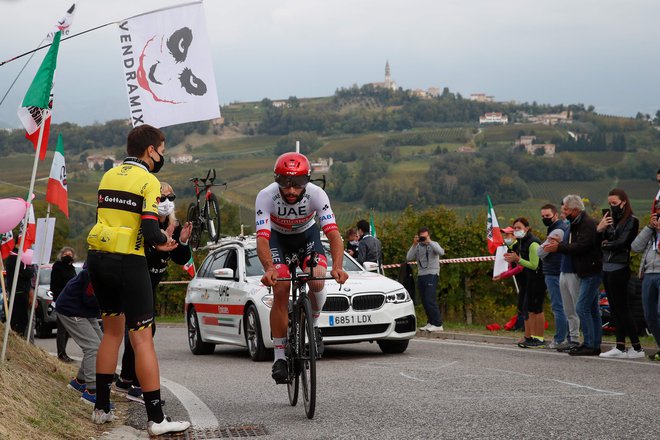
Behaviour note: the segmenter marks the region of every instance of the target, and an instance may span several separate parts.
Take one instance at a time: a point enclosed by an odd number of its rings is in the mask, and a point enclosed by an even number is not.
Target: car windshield
[[[51,273],[52,267],[42,267],[39,272],[39,285],[50,285],[51,279]],[[82,268],[80,264],[76,263],[74,266],[75,270],[77,274],[81,272]]]
[[[245,250],[246,260],[246,276],[255,276],[263,274],[263,267],[258,258],[256,249],[253,248]],[[343,269],[348,272],[353,271],[362,271],[362,269],[352,260],[345,255],[343,262]],[[325,253],[328,260],[328,267],[332,267],[332,258],[330,252],[329,245],[324,243]]]

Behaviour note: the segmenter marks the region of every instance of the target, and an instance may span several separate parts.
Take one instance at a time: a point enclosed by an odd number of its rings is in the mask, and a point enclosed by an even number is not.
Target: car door
[[[224,263],[224,268],[233,270],[234,275],[233,279],[222,280],[221,302],[225,305],[219,308],[220,314],[219,320],[222,331],[227,336],[232,338],[238,342],[241,341],[243,331],[242,326],[243,312],[245,301],[245,295],[244,284],[240,280],[245,278],[241,274],[242,266],[239,262],[239,256],[243,254],[238,247],[232,247],[228,252],[227,256]]]
[[[198,313],[199,323],[205,334],[210,338],[217,339],[222,337],[222,331],[219,324],[219,309],[223,299],[224,287],[222,282],[214,277],[214,270],[223,268],[229,251],[228,249],[222,249],[217,251],[207,258],[208,264],[204,264],[203,269],[198,276],[198,283],[193,287],[199,290],[199,303],[195,306]]]

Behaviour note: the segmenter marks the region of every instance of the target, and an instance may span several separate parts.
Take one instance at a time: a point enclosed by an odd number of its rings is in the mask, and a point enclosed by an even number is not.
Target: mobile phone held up
[[[602,216],[605,217],[606,215],[610,217],[611,217],[611,212],[609,208],[603,208],[602,211]]]

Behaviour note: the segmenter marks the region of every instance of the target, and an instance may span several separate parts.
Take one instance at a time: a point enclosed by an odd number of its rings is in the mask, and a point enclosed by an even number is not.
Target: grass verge
[[[28,343],[10,331],[5,361],[0,364],[0,440],[46,439],[83,439],[98,438],[112,427],[119,426],[126,417],[127,406],[117,404],[118,421],[100,427],[92,423],[90,419],[92,407],[81,401],[79,393],[66,387],[71,377],[76,374],[77,368],[68,364],[64,364],[40,348]],[[0,322],[0,331],[4,336],[4,325]]]

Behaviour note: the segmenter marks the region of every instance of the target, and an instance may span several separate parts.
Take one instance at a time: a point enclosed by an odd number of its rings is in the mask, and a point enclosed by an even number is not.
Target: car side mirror
[[[221,280],[234,280],[235,274],[234,275],[234,270],[230,268],[220,268],[222,269],[217,269],[213,271],[214,278]]]
[[[378,270],[378,264],[374,262],[364,262],[363,265],[366,271],[373,272],[377,272]]]

